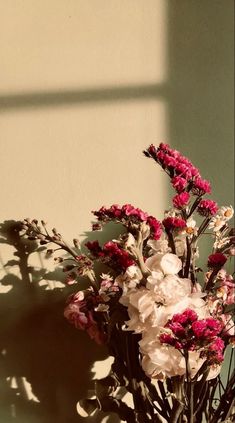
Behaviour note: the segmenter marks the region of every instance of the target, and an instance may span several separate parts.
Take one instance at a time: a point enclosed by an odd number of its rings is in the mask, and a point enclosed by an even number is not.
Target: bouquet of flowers
[[[117,413],[120,419],[129,423],[166,422],[173,423],[232,422],[235,415],[233,405],[235,374],[233,367],[234,326],[232,314],[234,298],[234,280],[228,269],[232,265],[231,257],[235,255],[235,234],[228,224],[233,215],[233,206],[220,207],[213,201],[203,197],[211,192],[210,183],[202,178],[197,168],[184,156],[163,143],[156,147],[152,144],[143,154],[154,160],[168,175],[176,194],[172,200],[172,208],[166,212],[161,222],[140,209],[128,204],[121,206],[114,204],[93,212],[97,220],[93,225],[93,231],[99,230],[109,222],[121,224],[123,229],[118,238],[100,245],[98,241],[86,242],[86,252],[75,238],[73,248],[67,245],[57,230],[48,231],[45,222],[26,219],[23,223],[23,228],[29,239],[36,240],[47,248],[47,254],[56,254],[55,260],[63,267],[68,285],[77,282],[82,275],[88,278],[89,286],[70,295],[63,314],[76,328],[87,331],[88,335],[99,344],[106,344],[114,359],[108,376],[95,382],[95,397],[80,401],[80,407],[90,416],[97,410]],[[197,266],[198,242],[206,233],[212,238],[212,254],[205,260],[206,272]],[[132,403],[126,403],[123,397],[127,392],[131,395]],[[226,371],[220,373],[226,353]],[[60,250],[66,251],[67,255],[57,256]],[[97,263],[103,264],[103,274]]]

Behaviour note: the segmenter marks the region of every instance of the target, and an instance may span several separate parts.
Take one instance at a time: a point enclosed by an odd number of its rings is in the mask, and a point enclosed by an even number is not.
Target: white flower
[[[132,280],[136,280],[134,281],[139,282],[142,278],[142,274],[139,268],[135,265],[130,265],[126,270],[125,275],[126,279]]]
[[[154,379],[158,379],[163,380],[167,377],[171,377],[179,375],[184,375],[186,372],[186,362],[180,351],[171,346],[160,343],[158,335],[153,329],[139,342],[140,350],[143,354],[142,365],[143,369],[148,376]],[[194,377],[201,367],[205,360],[205,359],[200,358],[200,351],[188,351],[188,358],[189,372],[191,377]],[[211,366],[207,380],[213,379],[219,374],[221,366]]]
[[[228,237],[220,238],[222,237],[217,236],[215,241],[213,245],[213,246],[215,249],[219,249],[223,247],[227,244],[230,243],[230,238]]]
[[[179,276],[169,274],[160,280],[156,279],[154,285],[154,277],[152,276],[148,277],[147,287],[152,290],[158,297],[157,301],[161,302],[166,305],[174,304],[191,294],[192,287],[190,279],[182,278],[177,277]]]
[[[131,289],[122,295],[119,302],[128,308],[128,314],[130,319],[125,322],[128,328],[127,330],[131,330],[135,332],[135,333],[139,333],[145,330],[148,324],[147,321],[154,310],[156,306],[155,301],[154,294],[145,287],[141,287],[140,289]]]
[[[217,215],[212,218],[209,224],[208,228],[213,230],[215,232],[219,231],[227,222],[229,220],[233,217],[234,213],[234,210],[232,206],[223,206],[218,210]]]
[[[208,228],[213,230],[215,232],[219,231],[226,223],[226,221],[221,215],[217,215],[213,217],[212,217],[209,224]]]
[[[132,265],[127,268],[125,273],[123,274],[125,275],[120,275],[115,279],[115,283],[122,288],[123,292],[123,296],[124,295],[130,290],[134,289],[139,283],[143,276],[139,268],[136,265]]]
[[[146,320],[150,315],[153,311],[155,302],[153,296],[151,292],[145,288],[141,288],[136,291],[136,292],[131,294],[129,300],[129,304],[138,310],[139,314],[139,318],[141,322],[145,322]]]
[[[143,354],[142,365],[144,371],[149,377],[163,380],[167,377],[170,377],[178,375],[183,375],[185,372],[185,366],[182,359],[182,354],[178,350],[173,347],[161,344],[154,330],[152,330],[139,342],[140,346],[140,350]]]
[[[146,265],[150,271],[160,271],[165,275],[172,275],[176,274],[180,271],[182,267],[182,263],[180,259],[175,254],[169,253],[167,253],[163,255],[161,254],[156,254],[146,260]]]
[[[223,206],[219,209],[218,214],[219,215],[225,220],[226,220],[226,221],[231,219],[232,218],[234,214],[234,210],[232,206],[231,205],[229,206]]]
[[[168,241],[165,236],[166,235],[162,234],[160,239],[158,240],[148,240],[147,245],[150,246],[153,252],[156,253],[164,254],[169,252],[170,250],[168,243]]]
[[[196,220],[191,217],[188,220],[187,218],[186,225],[186,231],[188,235],[197,235],[198,229],[198,227],[196,225]]]

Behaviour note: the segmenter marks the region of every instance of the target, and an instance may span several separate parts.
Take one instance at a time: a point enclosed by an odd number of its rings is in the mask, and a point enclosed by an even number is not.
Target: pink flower
[[[208,258],[208,267],[211,268],[220,268],[226,263],[227,259],[225,255],[221,253],[213,253],[215,254],[211,254]]]
[[[106,340],[107,336],[106,335],[98,324],[94,317],[94,307],[97,303],[100,298],[98,296],[96,297],[92,291],[87,290],[85,291],[80,291],[73,295],[69,297],[68,301],[69,301],[64,311],[64,315],[72,325],[73,324],[77,329],[88,331],[87,332],[91,339],[93,339],[99,344],[103,344]]]
[[[181,162],[179,162],[176,167],[175,169],[177,174],[184,177],[187,181],[191,180],[193,176],[192,173],[192,169],[191,165],[186,164]]]
[[[186,179],[180,176],[176,176],[171,179],[171,181],[172,185],[177,192],[180,193],[185,189],[188,183]]]
[[[211,317],[206,319],[198,320],[192,323],[192,329],[194,334],[198,339],[208,341],[208,342],[216,336],[221,332],[222,328],[221,322]]]
[[[182,192],[182,193],[177,195],[173,197],[173,203],[174,207],[180,209],[184,207],[188,204],[190,198],[190,194],[187,192]]]
[[[220,288],[218,288],[218,292],[220,289],[224,292],[223,299],[224,304],[230,305],[234,303],[235,301],[235,282],[232,276],[227,274],[226,275],[226,276],[221,282]]]
[[[145,153],[147,153],[151,156],[153,157],[156,156],[157,151],[156,147],[152,144],[151,144],[148,149],[147,149]]]
[[[121,268],[121,270],[125,270],[134,263],[133,259],[129,256],[128,252],[120,248],[117,243],[111,241],[104,244],[103,251],[106,257],[109,257],[117,266]]]
[[[95,241],[88,241],[85,245],[93,255],[93,256],[98,257],[104,255],[104,252],[103,254],[102,249],[98,241],[97,240]]]
[[[175,314],[172,318],[172,322],[175,323],[179,323],[184,326],[192,323],[198,319],[198,315],[197,314],[194,310],[190,309],[186,309],[185,311],[179,314]]]
[[[224,357],[223,353],[225,346],[224,341],[220,338],[218,337],[209,345],[208,350],[208,356],[210,364],[215,364],[220,363],[223,361]]]
[[[64,314],[65,318],[69,320],[69,322],[73,324],[76,328],[84,330],[86,329],[88,323],[88,319],[86,315],[82,310],[81,312],[81,306],[77,303],[72,303],[68,304],[64,311]]]
[[[121,207],[119,205],[115,204],[114,204],[110,207],[109,212],[111,215],[111,217],[115,217],[117,218],[121,216]]]
[[[175,168],[177,164],[177,160],[173,157],[167,154],[166,153],[163,159],[163,165],[167,167],[168,168]]]
[[[218,208],[217,204],[214,201],[206,199],[205,200],[201,200],[197,208],[198,213],[203,216],[207,217],[215,215],[218,209]]]
[[[165,154],[164,152],[159,150],[156,155],[156,158],[161,165],[163,166],[164,164]]]
[[[163,226],[165,227],[166,231],[172,231],[176,229],[182,230],[183,229],[186,227],[186,223],[183,219],[175,217],[166,217],[162,222]]]
[[[143,212],[141,209],[133,207],[131,204],[127,204],[123,206],[122,207],[122,213],[127,216],[134,216],[138,218],[138,219],[142,221],[146,221],[147,217],[148,217],[147,213]]]
[[[192,193],[196,195],[203,195],[207,193],[210,194],[211,192],[211,187],[209,181],[203,179],[199,177],[194,180],[192,189]]]
[[[182,338],[184,338],[186,334],[185,329],[180,323],[176,322],[171,322],[173,323],[169,323],[168,322],[167,327],[172,330],[173,334],[177,337]]]
[[[152,216],[149,216],[147,219],[147,223],[148,223],[150,227],[151,235],[150,237],[155,240],[156,240],[160,239],[162,232],[161,224],[157,219]]]
[[[174,346],[175,344],[175,338],[171,335],[167,333],[162,333],[159,338],[160,341],[163,345],[165,343],[166,344]]]
[[[168,144],[164,143],[160,143],[159,145],[159,149],[163,151],[168,153],[172,151]]]

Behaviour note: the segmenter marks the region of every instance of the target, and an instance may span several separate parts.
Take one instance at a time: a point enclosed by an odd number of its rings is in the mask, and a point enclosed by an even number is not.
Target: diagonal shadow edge
[[[43,108],[52,106],[57,107],[76,104],[77,105],[88,103],[107,102],[140,100],[149,100],[161,97],[166,96],[164,84],[146,84],[144,85],[138,85],[118,87],[105,87],[82,90],[69,90],[45,92],[17,93],[19,94],[6,95],[0,96],[0,111],[5,112],[12,109],[37,108]]]

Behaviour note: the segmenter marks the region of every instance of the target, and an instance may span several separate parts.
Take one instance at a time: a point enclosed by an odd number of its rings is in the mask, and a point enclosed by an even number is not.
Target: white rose
[[[163,255],[161,254],[156,254],[146,260],[146,265],[150,271],[161,271],[165,275],[172,275],[176,274],[180,271],[182,267],[182,263],[180,259],[175,254],[169,253],[167,253]]]
[[[128,314],[130,318],[129,320],[124,323],[128,326],[127,327],[126,330],[133,331],[136,333],[140,333],[143,332],[146,328],[146,323],[140,320],[140,315],[137,309],[134,307],[130,305],[128,307]]]
[[[138,333],[146,329],[146,322],[149,317],[153,312],[155,305],[155,301],[153,293],[147,289],[143,287],[144,288],[130,290],[125,294],[122,295],[119,302],[128,308],[128,314],[131,319],[125,322],[129,330],[132,330]]]
[[[130,295],[129,301],[130,305],[134,307],[138,310],[139,314],[140,321],[145,322],[152,312],[154,308],[155,302],[153,296],[153,295],[150,291],[145,288],[142,288]]]
[[[163,345],[156,339],[155,345],[151,345],[150,351],[146,354],[144,354],[142,361],[142,365],[143,369],[148,376],[152,378],[161,379],[165,379],[166,377],[170,377],[179,375],[183,375],[185,372],[185,364],[182,360],[182,354],[178,350],[171,346]]]
[[[181,278],[175,275],[166,275],[162,280],[156,279],[152,276],[148,277],[147,286],[148,288],[153,290],[157,297],[157,301],[167,305],[171,304],[176,303],[185,297],[190,295],[192,287],[191,286],[191,279]]]

